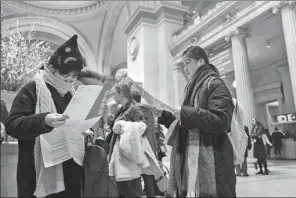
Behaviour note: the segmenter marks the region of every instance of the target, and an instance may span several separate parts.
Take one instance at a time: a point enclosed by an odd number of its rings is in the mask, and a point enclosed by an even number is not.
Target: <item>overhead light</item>
[[[236,81],[234,80],[232,85],[235,89],[236,87]]]

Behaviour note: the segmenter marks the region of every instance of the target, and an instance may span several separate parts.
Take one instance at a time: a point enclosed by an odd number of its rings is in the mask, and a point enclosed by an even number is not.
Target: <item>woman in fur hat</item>
[[[72,97],[74,85],[78,76],[85,65],[85,60],[82,56],[78,48],[77,41],[77,35],[75,35],[62,45],[53,53],[47,65],[44,65],[38,72],[33,81],[24,85],[18,93],[13,102],[9,116],[6,120],[5,125],[8,134],[18,140],[18,150],[19,148],[17,171],[17,179],[18,197],[80,197],[81,189],[82,167],[77,164],[72,158],[61,164],[47,168],[44,167],[40,145],[40,135],[49,133],[55,128],[63,125],[68,117],[62,114],[66,108]]]
[[[190,46],[183,54],[183,60],[185,67],[190,75],[190,79],[185,89],[185,97],[182,107],[177,109],[173,113],[167,112],[163,113],[159,123],[167,126],[171,125],[174,118],[178,120],[178,124],[175,131],[175,135],[172,139],[173,143],[171,157],[168,196],[187,197],[235,197],[236,176],[234,170],[234,159],[232,146],[226,131],[230,127],[233,110],[234,107],[231,94],[221,78],[219,78],[219,72],[213,65],[209,64],[208,58],[203,49],[197,46]]]

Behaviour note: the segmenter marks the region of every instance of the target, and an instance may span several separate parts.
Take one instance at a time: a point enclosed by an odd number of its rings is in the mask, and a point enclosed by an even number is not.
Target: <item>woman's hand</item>
[[[89,129],[81,133],[84,137],[91,136],[91,138],[94,134],[95,133],[91,130]]]
[[[154,116],[158,118],[159,116],[160,118],[162,114],[162,110],[157,109],[156,107],[152,107],[152,110],[154,114]]]
[[[181,107],[174,109],[173,113],[176,118],[176,119],[180,120],[180,115]]]
[[[121,124],[118,122],[116,122],[113,127],[113,132],[116,134],[120,134],[121,132]]]
[[[61,126],[65,124],[67,118],[68,120],[69,116],[61,114],[55,113],[50,113],[45,116],[45,124],[51,127],[55,128]]]

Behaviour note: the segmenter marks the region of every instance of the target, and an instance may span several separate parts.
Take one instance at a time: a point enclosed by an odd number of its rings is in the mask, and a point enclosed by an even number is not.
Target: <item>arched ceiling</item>
[[[79,8],[83,7],[88,6],[97,2],[98,1],[26,1],[26,3],[27,3],[38,6],[46,8],[59,9],[68,9]]]
[[[69,16],[85,14],[92,13],[95,11],[100,10],[106,6],[104,5],[108,5],[109,1],[6,1],[5,4],[7,4],[22,10],[28,12],[45,15],[50,15],[55,16],[59,15],[64,16]]]
[[[1,22],[2,28],[5,29],[4,35],[13,35],[16,31],[23,32],[32,31],[32,24],[34,24],[34,31],[38,33],[41,38],[49,32],[48,39],[42,39],[55,43],[54,41],[58,38],[65,41],[72,37],[75,33],[79,37],[78,41],[79,47],[82,53],[85,57],[90,68],[96,69],[96,61],[95,56],[93,52],[90,47],[89,43],[87,39],[81,32],[74,28],[69,24],[65,22],[52,18],[50,18],[39,16],[21,15],[17,15],[17,17],[14,16],[2,17]],[[54,40],[50,40],[51,37]],[[38,38],[38,34],[37,36],[36,38]],[[60,41],[62,40],[58,40],[58,42]]]

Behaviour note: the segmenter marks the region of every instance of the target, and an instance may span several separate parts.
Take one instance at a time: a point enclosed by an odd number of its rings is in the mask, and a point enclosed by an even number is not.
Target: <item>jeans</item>
[[[134,179],[133,180],[117,182],[118,196],[118,197],[127,198],[131,198],[129,197],[136,198],[141,198],[142,194],[141,177]]]
[[[142,176],[144,181],[145,187],[147,198],[151,198],[155,197],[155,183],[154,176],[152,175],[147,175],[143,174]]]

